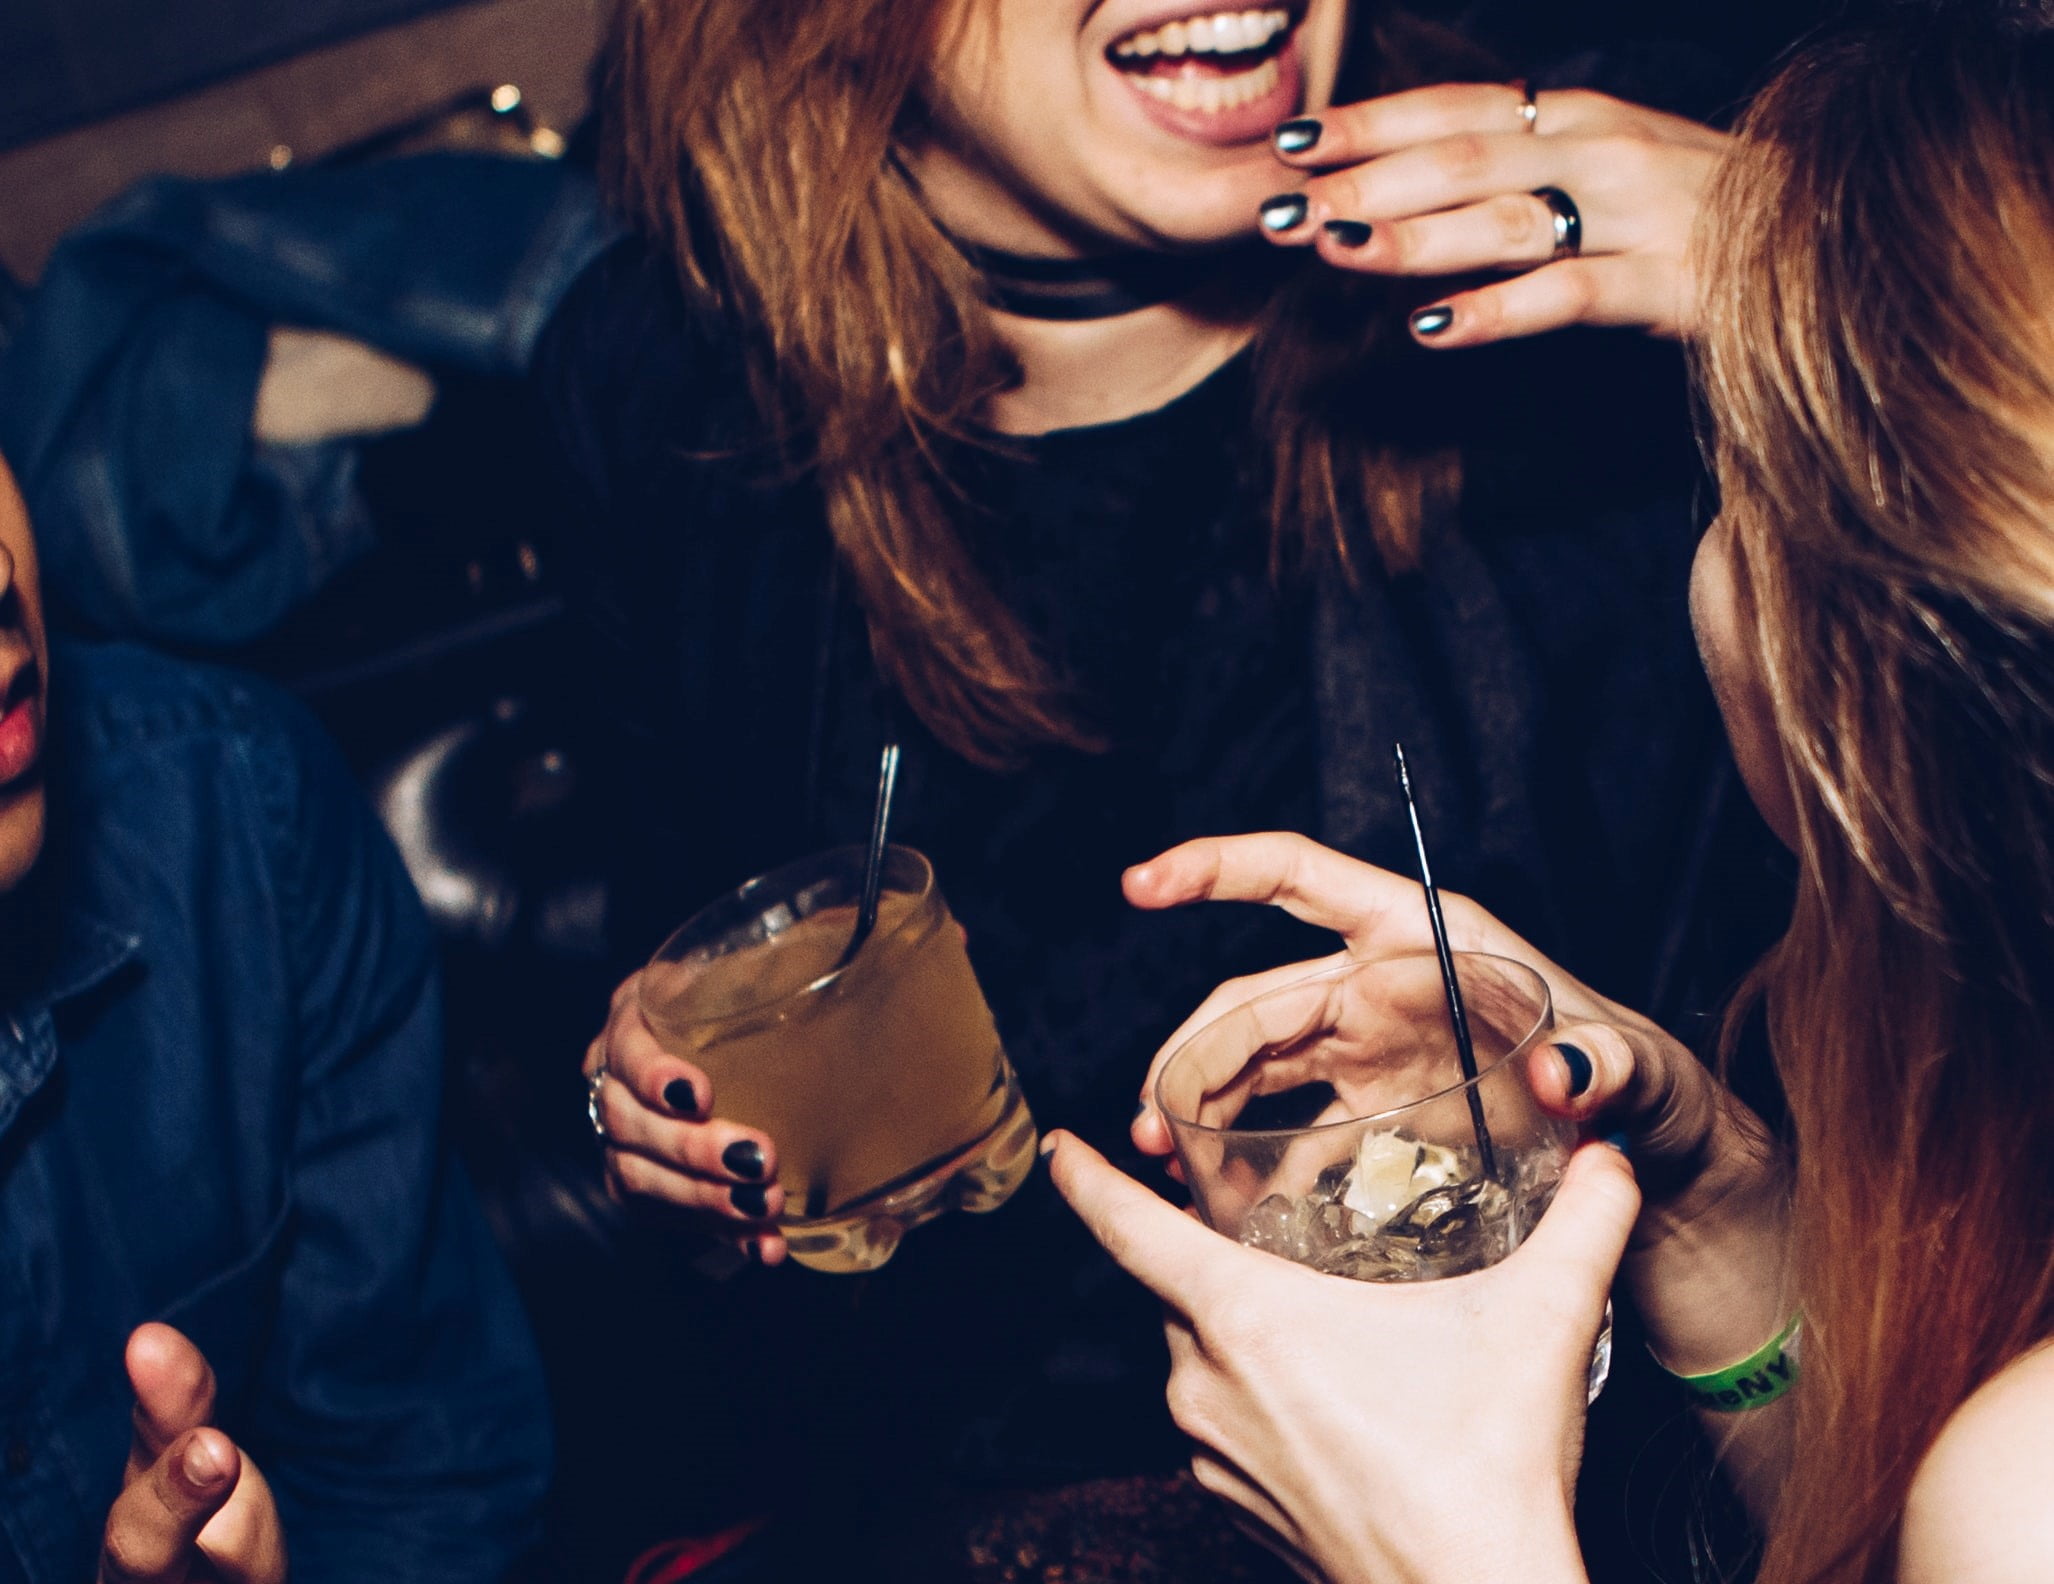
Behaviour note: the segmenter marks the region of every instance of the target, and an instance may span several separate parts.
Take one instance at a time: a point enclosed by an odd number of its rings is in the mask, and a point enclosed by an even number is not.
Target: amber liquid
[[[836,906],[791,922],[762,942],[711,959],[655,965],[643,977],[643,1012],[665,1047],[707,1071],[718,1115],[767,1132],[777,1145],[787,1241],[794,1258],[817,1269],[869,1269],[889,1259],[904,1231],[951,1208],[994,1209],[1025,1179],[1035,1159],[1036,1133],[965,952],[961,932],[937,900],[886,893],[875,930],[853,965],[833,972],[854,928],[854,908]]]

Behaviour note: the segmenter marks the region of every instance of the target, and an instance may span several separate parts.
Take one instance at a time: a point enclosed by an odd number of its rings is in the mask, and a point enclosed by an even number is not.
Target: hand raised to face
[[[212,1424],[216,1380],[205,1358],[189,1340],[172,1327],[152,1323],[138,1328],[129,1339],[125,1362],[135,1396],[134,1429],[122,1490],[107,1516],[99,1564],[99,1584],[283,1584],[288,1569],[283,1532],[268,1482],[231,1439]]]
[[[1379,275],[1436,278],[1499,274],[1507,278],[1439,298],[1413,315],[1412,332],[1427,346],[1472,345],[1579,324],[1640,327],[1669,337],[1689,334],[1695,313],[1689,251],[1702,195],[1731,139],[1703,125],[1584,90],[1528,94],[1515,84],[1437,85],[1331,109],[1279,128],[1280,190],[1295,171],[1308,174],[1299,191],[1282,191],[1263,207],[1263,231],[1274,243],[1315,246],[1323,260],[1338,268]]]

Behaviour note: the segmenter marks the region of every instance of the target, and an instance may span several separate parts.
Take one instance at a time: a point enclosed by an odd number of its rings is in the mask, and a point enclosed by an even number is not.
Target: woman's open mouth
[[[1302,72],[1293,42],[1303,9],[1294,5],[1235,11],[1192,11],[1122,35],[1106,48],[1106,60],[1138,94],[1151,119],[1182,137],[1229,146],[1266,138],[1276,123],[1296,111],[1302,90]]]

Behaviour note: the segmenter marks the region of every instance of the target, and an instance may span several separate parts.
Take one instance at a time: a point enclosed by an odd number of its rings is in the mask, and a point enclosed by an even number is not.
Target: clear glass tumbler
[[[837,1273],[873,1269],[889,1260],[906,1231],[953,1208],[982,1213],[1001,1205],[1029,1175],[1036,1157],[1037,1131],[968,960],[962,931],[950,914],[926,857],[908,848],[888,849],[876,927],[851,965],[836,967],[852,935],[861,891],[864,851],[853,846],[818,855],[757,878],[700,911],[664,944],[643,974],[639,993],[644,1016],[665,1048],[707,1071],[718,1115],[766,1132],[775,1142],[786,1206],[780,1225],[795,1261]]]
[[[1334,1275],[1381,1283],[1431,1280],[1480,1270],[1507,1256],[1539,1221],[1577,1141],[1575,1126],[1542,1112],[1530,1091],[1522,1060],[1555,1026],[1549,987],[1532,967],[1484,954],[1454,954],[1474,1048],[1475,1077],[1463,1074],[1436,956],[1425,952],[1329,968],[1253,998],[1198,1031],[1166,1061],[1155,1088],[1197,1208],[1208,1225],[1240,1242]],[[1594,1399],[1610,1369],[1610,1310],[1591,1365],[1589,1396]]]

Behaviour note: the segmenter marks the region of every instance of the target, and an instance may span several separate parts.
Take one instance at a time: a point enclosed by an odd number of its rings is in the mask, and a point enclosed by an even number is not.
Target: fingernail
[[[1623,1130],[1600,1136],[1599,1142],[1613,1148],[1623,1154],[1628,1153],[1628,1140],[1627,1135]]]
[[[1324,223],[1323,230],[1328,237],[1339,245],[1350,248],[1359,248],[1369,241],[1374,231],[1370,224],[1352,220],[1332,220]]]
[[[1309,212],[1309,202],[1303,194],[1290,193],[1273,196],[1263,201],[1260,207],[1260,220],[1264,229],[1272,233],[1281,233],[1293,229],[1305,220]]]
[[[1140,1120],[1149,1110],[1148,1100],[1144,1099],[1138,1103],[1133,1116],[1134,1121]]]
[[[741,1252],[746,1260],[751,1263],[761,1263],[761,1249],[760,1240],[754,1239],[748,1239],[741,1244]]]
[[[1416,335],[1432,337],[1445,332],[1453,322],[1454,313],[1451,308],[1437,306],[1418,310],[1411,316],[1410,327]]]
[[[188,1444],[182,1458],[182,1472],[191,1486],[204,1490],[212,1487],[220,1481],[225,1472],[213,1447],[203,1438],[196,1438]]]
[[[1312,148],[1323,134],[1323,125],[1318,119],[1306,117],[1291,119],[1279,124],[1273,131],[1274,146],[1283,154],[1298,154]]]
[[[672,1110],[682,1115],[696,1115],[698,1108],[698,1099],[693,1085],[687,1079],[677,1078],[667,1084],[663,1091],[664,1101]]]
[[[730,1192],[731,1203],[737,1212],[751,1218],[763,1218],[767,1213],[767,1187],[761,1184],[750,1183],[735,1185]]]
[[[1040,1141],[1038,1148],[1039,1155],[1045,1157],[1052,1153],[1057,1144],[1054,1135],[1044,1135]]]
[[[760,1145],[751,1140],[739,1140],[730,1144],[722,1153],[721,1160],[726,1169],[738,1176],[751,1179],[760,1179],[765,1173],[765,1158]]]
[[[1582,1095],[1588,1088],[1592,1080],[1594,1070],[1591,1058],[1579,1048],[1570,1044],[1562,1043],[1556,1047],[1567,1073],[1566,1093],[1572,1098]]]

